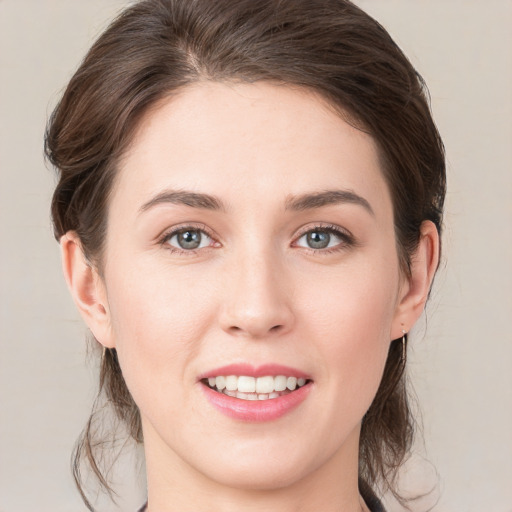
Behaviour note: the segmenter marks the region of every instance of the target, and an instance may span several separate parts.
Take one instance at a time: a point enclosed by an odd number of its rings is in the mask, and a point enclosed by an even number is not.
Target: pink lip
[[[227,416],[238,420],[252,422],[262,422],[271,421],[279,418],[286,414],[301,404],[307,397],[312,387],[312,383],[307,384],[290,393],[274,399],[262,400],[245,400],[232,397],[216,391],[201,383],[200,385],[208,401],[218,410]]]
[[[200,380],[211,377],[235,375],[240,376],[249,376],[256,377],[284,375],[285,376],[293,376],[299,378],[311,379],[308,375],[301,371],[291,367],[275,364],[266,364],[255,367],[249,364],[240,363],[242,364],[233,364],[213,369],[200,375],[197,380]]]
[[[265,400],[244,400],[229,396],[214,390],[200,382],[201,388],[210,404],[227,416],[238,420],[252,422],[262,422],[275,420],[283,416],[298,406],[305,400],[312,388],[312,381],[290,393],[273,399]],[[199,376],[198,381],[212,377],[233,375],[258,377],[284,375],[311,380],[307,374],[294,368],[276,364],[267,364],[256,366],[241,364],[233,364],[213,369]]]

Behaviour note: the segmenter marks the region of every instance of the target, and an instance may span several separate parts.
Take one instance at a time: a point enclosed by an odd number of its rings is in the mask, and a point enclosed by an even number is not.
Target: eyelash
[[[303,237],[310,233],[317,231],[324,232],[335,236],[342,241],[334,247],[328,248],[317,249],[309,247],[298,246],[310,253],[326,255],[347,249],[356,245],[356,242],[352,234],[336,225],[319,223],[302,230],[294,239],[292,246],[297,247],[296,243]],[[167,243],[175,236],[186,231],[200,231],[211,239],[216,244],[220,244],[216,242],[214,236],[208,228],[202,224],[187,224],[174,227],[169,231],[165,232],[159,239],[159,244],[172,253],[180,254],[190,256],[196,255],[199,250],[209,249],[215,247],[212,245],[199,249],[179,249]]]

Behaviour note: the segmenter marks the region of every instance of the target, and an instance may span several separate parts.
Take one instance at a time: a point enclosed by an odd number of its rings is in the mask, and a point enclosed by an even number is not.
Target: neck
[[[146,425],[144,433],[145,443],[148,495],[148,505],[147,512],[195,512],[199,510],[209,510],[217,512],[253,512],[264,510],[268,512],[315,512],[319,510],[326,512],[369,512],[359,493],[358,484],[358,452],[359,430],[355,431],[337,453],[318,467],[299,477],[265,486],[251,485],[230,485],[222,479],[222,475],[209,475],[197,470],[171,450],[151,429],[150,425]]]

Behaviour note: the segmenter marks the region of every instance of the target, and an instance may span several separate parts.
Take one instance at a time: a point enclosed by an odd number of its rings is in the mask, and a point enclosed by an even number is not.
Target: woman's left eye
[[[333,228],[314,228],[301,235],[297,240],[295,244],[296,246],[303,247],[315,250],[330,249],[342,245],[346,246],[350,244],[349,236],[342,232]]]
[[[185,251],[191,251],[210,246],[212,243],[212,238],[202,230],[197,228],[185,228],[173,232],[166,236],[163,242],[178,250]]]

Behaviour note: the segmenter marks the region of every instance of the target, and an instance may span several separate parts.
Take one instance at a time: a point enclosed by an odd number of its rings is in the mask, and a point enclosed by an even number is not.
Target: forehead
[[[379,199],[387,189],[381,170],[377,147],[372,137],[348,124],[322,98],[306,90],[264,83],[241,84],[205,82],[190,86],[154,106],[143,118],[132,143],[119,166],[119,173],[113,197],[121,196],[136,201],[136,196],[152,196],[166,188],[195,190],[221,196],[230,195],[234,198],[257,201],[284,194],[298,195],[306,192],[336,187],[353,190]]]

